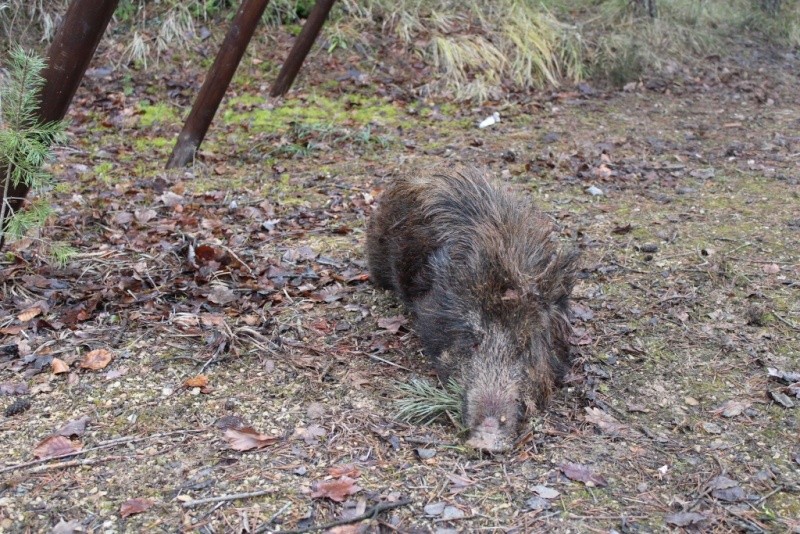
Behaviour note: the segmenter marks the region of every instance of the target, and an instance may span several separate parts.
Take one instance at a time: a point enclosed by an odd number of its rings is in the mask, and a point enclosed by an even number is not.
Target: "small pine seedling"
[[[402,396],[396,403],[398,410],[395,416],[400,420],[415,424],[429,424],[444,415],[457,425],[461,420],[463,388],[450,379],[445,388],[436,387],[426,380],[415,378],[406,383],[398,383],[394,386]]]
[[[52,145],[65,142],[65,121],[43,123],[38,120],[39,101],[44,79],[41,74],[45,66],[45,60],[33,53],[28,53],[18,46],[9,52],[8,74],[0,82],[0,168],[4,172],[0,179],[3,185],[0,201],[0,224],[5,221],[5,228],[0,227],[0,248],[6,236],[16,239],[21,238],[31,229],[41,227],[52,212],[50,205],[40,198],[30,203],[26,212],[12,213],[8,195],[11,187],[24,183],[38,194],[52,186],[52,176],[43,166],[53,158]],[[68,255],[68,248],[62,245],[55,246],[51,243],[47,243],[52,250],[59,249],[54,258],[59,262],[65,262]]]

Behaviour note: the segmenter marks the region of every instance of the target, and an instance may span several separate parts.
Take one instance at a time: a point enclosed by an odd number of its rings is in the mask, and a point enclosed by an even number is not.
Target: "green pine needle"
[[[414,424],[428,424],[444,416],[457,424],[461,419],[463,388],[451,379],[445,388],[438,387],[423,379],[416,378],[404,383],[396,382],[395,387],[403,397],[396,401],[397,410],[396,417],[401,420]]]
[[[36,54],[27,52],[19,46],[9,51],[8,73],[0,84],[0,169],[4,169],[4,175],[0,176],[0,221],[7,220],[5,235],[0,231],[0,243],[3,237],[20,238],[32,230],[41,227],[53,211],[48,203],[40,199],[32,202],[24,212],[13,213],[7,197],[11,187],[24,183],[31,189],[33,194],[39,196],[53,184],[52,175],[43,168],[53,158],[52,145],[64,143],[66,122],[62,121],[42,123],[38,119],[40,94],[45,82],[42,73],[46,65],[45,60]],[[62,262],[67,256],[63,247],[54,247],[44,243],[53,251],[55,262]]]

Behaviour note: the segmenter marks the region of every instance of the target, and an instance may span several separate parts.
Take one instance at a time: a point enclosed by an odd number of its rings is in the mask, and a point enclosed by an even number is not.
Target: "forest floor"
[[[196,89],[215,50],[210,41],[198,55],[169,57],[138,72],[115,68],[115,47],[103,45],[70,109],[70,138],[53,168],[59,183],[52,196],[58,215],[43,235],[71,243],[79,252],[63,269],[40,260],[35,241],[18,241],[0,261],[0,464],[0,532],[267,532],[336,527],[331,532],[532,532],[648,532],[682,528],[714,532],[800,532],[800,78],[800,55],[751,46],[615,91],[582,86],[529,94],[479,106],[419,97],[413,90],[429,73],[386,63],[365,68],[357,54],[316,52],[286,100],[264,97],[289,43],[262,41],[246,56],[193,167],[168,173],[162,170]],[[478,165],[535,202],[558,222],[563,240],[582,250],[582,269],[573,304],[575,377],[527,427],[515,448],[505,456],[483,456],[465,448],[451,422],[417,425],[396,421],[397,385],[418,376],[434,381],[403,309],[392,296],[369,285],[363,251],[364,225],[381,191],[394,177],[447,161]],[[502,120],[486,130],[476,125],[497,110]]]

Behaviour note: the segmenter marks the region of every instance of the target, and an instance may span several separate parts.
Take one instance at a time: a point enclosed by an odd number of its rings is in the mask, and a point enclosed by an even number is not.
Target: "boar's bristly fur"
[[[510,447],[529,408],[542,407],[564,373],[568,359],[569,326],[567,311],[576,268],[576,253],[561,250],[550,220],[522,198],[492,183],[483,173],[471,167],[399,178],[387,188],[367,228],[367,252],[371,278],[377,286],[395,291],[413,313],[415,330],[442,381],[454,378],[464,389],[464,422],[470,430],[469,445],[496,453]]]

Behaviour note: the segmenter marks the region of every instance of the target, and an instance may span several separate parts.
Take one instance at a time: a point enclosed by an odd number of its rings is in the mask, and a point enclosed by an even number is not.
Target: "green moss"
[[[270,109],[255,109],[245,112],[228,109],[223,112],[222,119],[225,124],[248,124],[250,132],[285,133],[294,125],[317,126],[330,124],[364,126],[371,124],[397,124],[398,110],[392,103],[382,99],[355,94],[334,99],[315,94],[313,94],[304,99],[287,99],[281,106]],[[254,105],[264,102],[259,98],[248,94],[230,100],[231,108],[237,104]]]
[[[171,149],[174,142],[173,140],[165,137],[141,137],[134,140],[134,148],[139,153],[145,153],[156,152],[163,153]]]
[[[174,125],[179,123],[179,117],[177,111],[172,107],[164,103],[149,104],[144,101],[139,107],[140,114],[139,117],[139,125],[143,127],[150,127],[156,124],[163,125]]]
[[[289,34],[295,37],[299,35],[301,31],[302,27],[301,25],[297,24],[287,24],[284,28]]]
[[[113,184],[110,174],[113,169],[113,164],[110,162],[102,162],[94,167],[94,172],[98,179],[107,185]]]

